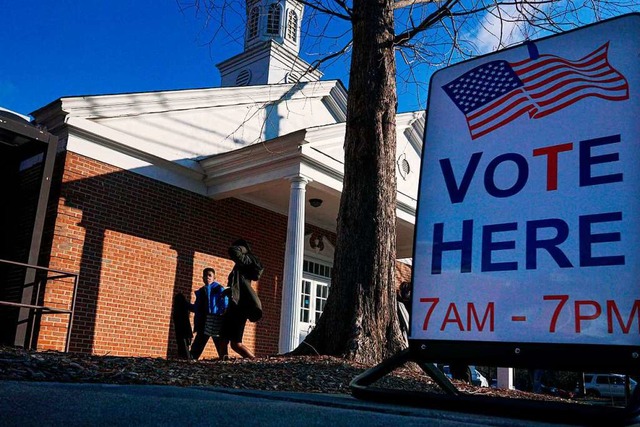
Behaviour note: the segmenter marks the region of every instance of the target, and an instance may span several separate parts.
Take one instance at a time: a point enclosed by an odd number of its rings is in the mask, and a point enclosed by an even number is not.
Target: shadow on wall
[[[49,238],[51,250],[50,266],[79,271],[79,290],[69,351],[85,353],[141,355],[177,357],[178,351],[171,312],[174,294],[181,293],[191,300],[193,291],[201,285],[202,269],[210,265],[216,269],[218,281],[225,285],[233,263],[228,258],[227,250],[232,241],[241,236],[248,240],[267,268],[261,282],[267,284],[278,282],[283,265],[287,218],[235,199],[215,201],[127,171],[115,171],[113,167],[67,152],[64,182],[59,187],[60,201],[53,235]],[[259,293],[265,309],[263,320],[255,324],[255,349],[258,354],[277,353],[279,321],[279,306],[281,286],[260,286]],[[86,171],[90,171],[96,176],[87,178]],[[47,326],[43,324],[41,338]]]

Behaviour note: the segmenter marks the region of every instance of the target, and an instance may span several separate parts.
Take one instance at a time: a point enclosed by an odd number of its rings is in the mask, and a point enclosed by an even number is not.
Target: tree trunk
[[[314,329],[293,354],[313,353],[312,348],[320,353],[338,356],[368,364],[375,364],[397,352],[403,344],[397,316],[395,284],[396,230],[396,175],[395,171],[397,98],[396,91],[396,67],[393,42],[394,30],[393,0],[355,0],[353,4],[353,47],[347,108],[344,181],[337,226],[337,241],[331,289],[323,314]]]

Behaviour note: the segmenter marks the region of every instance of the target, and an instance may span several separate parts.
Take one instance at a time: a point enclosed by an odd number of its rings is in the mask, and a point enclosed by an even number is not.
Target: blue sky
[[[225,21],[226,33],[219,33],[214,45],[209,43],[214,29],[206,28],[202,16],[197,17],[193,9],[181,10],[176,0],[31,0],[11,2],[11,7],[3,7],[0,16],[0,40],[2,44],[0,59],[0,106],[25,115],[61,97],[213,87],[219,86],[220,80],[216,64],[242,51],[243,23],[239,16],[244,14],[244,10],[226,10]],[[398,58],[399,76],[398,82],[399,112],[424,108],[429,77],[435,68],[425,65],[411,69],[411,75],[420,85],[407,85],[402,72],[402,60]],[[467,34],[477,52],[484,53],[496,47],[486,33],[492,24],[486,18]],[[348,85],[347,59],[340,59],[321,67],[325,79],[340,79]],[[314,22],[302,21],[309,32],[324,35],[323,24]],[[326,38],[320,39],[321,51],[339,48],[339,43]],[[317,41],[306,40],[311,50],[318,50]],[[640,9],[639,2],[630,0],[633,10]],[[302,56],[310,62],[315,58]]]
[[[235,43],[216,49],[210,48],[208,41],[209,33],[191,11],[182,12],[174,0],[136,0],[132,1],[112,0],[35,0],[11,2],[11,7],[3,7],[0,16],[0,39],[3,43],[0,58],[0,106],[23,114],[27,114],[61,97],[68,96],[150,91],[218,86],[220,79],[215,64],[241,51],[242,45]]]
[[[3,44],[0,59],[0,107],[26,115],[62,97],[214,87],[220,86],[220,79],[216,64],[243,51],[244,10],[227,10],[224,19],[225,30],[217,34],[215,45],[209,43],[215,31],[215,23],[206,28],[203,14],[197,15],[193,8],[182,10],[176,0],[31,0],[15,2],[0,13],[0,40]],[[334,51],[342,47],[346,37],[331,38],[336,34],[343,34],[342,27],[329,37],[319,38],[303,37],[303,52]],[[426,88],[421,88],[421,96],[417,99],[414,87],[399,87],[400,109],[406,111],[425,108]],[[320,67],[325,79],[339,79],[348,86],[348,57],[342,57]],[[303,33],[326,34],[325,23],[314,19],[311,25],[307,20],[303,21]],[[318,57],[302,54],[303,58],[310,62]],[[423,81],[428,82],[428,75],[422,71]],[[339,22],[333,20],[332,31]],[[311,14],[306,10],[305,19]],[[179,0],[186,4],[190,0]]]

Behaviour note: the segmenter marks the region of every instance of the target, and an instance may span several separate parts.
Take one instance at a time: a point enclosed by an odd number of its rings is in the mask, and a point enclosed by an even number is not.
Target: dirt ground
[[[333,357],[325,356],[277,356],[252,359],[204,360],[194,362],[159,358],[137,357],[100,356],[49,351],[39,352],[10,347],[0,347],[0,380],[105,383],[118,384],[144,384],[190,386],[206,386],[277,391],[350,394],[349,382],[370,367]],[[408,364],[398,369],[377,382],[374,386],[391,389],[440,393],[441,389],[416,365]],[[513,390],[503,390],[485,387],[478,387],[454,380],[454,385],[465,394],[486,395],[536,400],[563,400],[554,396],[542,395]]]

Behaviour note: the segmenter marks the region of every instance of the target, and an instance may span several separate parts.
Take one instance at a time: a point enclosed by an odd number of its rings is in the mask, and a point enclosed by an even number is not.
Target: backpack
[[[264,268],[261,263],[259,259],[252,253],[248,253],[246,256],[250,258],[251,262],[250,264],[245,266],[243,270],[245,277],[253,281],[256,281],[260,279],[264,271]]]
[[[214,312],[211,314],[220,315],[225,313],[229,305],[229,297],[224,293],[225,289],[222,285],[218,284],[219,285],[211,289],[214,307],[213,308]]]

